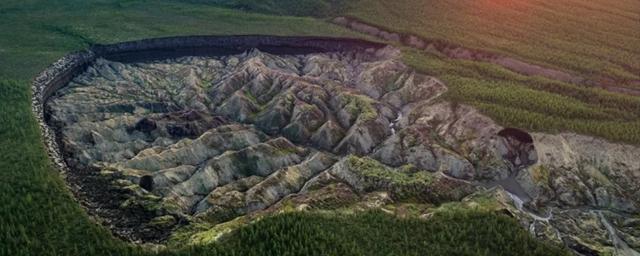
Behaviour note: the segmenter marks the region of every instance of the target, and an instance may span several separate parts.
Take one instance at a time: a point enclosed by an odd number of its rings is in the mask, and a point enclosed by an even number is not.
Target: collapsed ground
[[[392,47],[381,50],[303,55],[274,55],[255,50],[244,54],[214,58],[190,57],[147,63],[121,63],[100,59],[59,92],[48,104],[50,122],[58,131],[67,162],[73,170],[69,179],[80,191],[93,213],[106,219],[118,234],[136,241],[180,244],[215,241],[224,232],[274,212],[299,210],[350,212],[371,209],[382,209],[395,214],[429,219],[433,213],[447,208],[447,202],[462,202],[463,207],[478,207],[505,212],[516,218],[536,236],[587,253],[638,249],[638,201],[640,190],[633,181],[638,179],[638,148],[574,134],[529,134],[520,130],[501,127],[471,107],[438,99],[448,88],[437,79],[417,73],[402,63],[400,52]]]
[[[79,1],[6,0],[0,4],[0,14],[4,19],[0,26],[4,32],[0,37],[0,107],[2,114],[0,118],[0,168],[2,172],[2,212],[0,240],[4,242],[0,252],[9,255],[83,255],[105,252],[123,255],[148,255],[109,235],[102,227],[91,222],[69,194],[40,144],[39,129],[30,112],[30,81],[46,66],[71,51],[83,49],[93,43],[110,43],[152,37],[200,34],[258,34],[359,36],[316,19],[263,15],[220,8],[207,4],[224,1],[194,0],[197,4],[161,0],[143,1]],[[604,73],[611,75],[629,73],[617,67],[624,65],[637,66],[638,18],[638,1],[554,1],[546,0],[513,2],[503,5],[504,1],[371,1],[355,4],[350,8],[339,6],[333,10],[320,12],[314,7],[310,13],[290,12],[276,1],[269,1],[268,7],[276,9],[276,13],[291,15],[338,14],[337,10],[350,10],[351,15],[369,23],[404,29],[398,31],[442,39],[470,47],[490,50],[534,60],[539,64],[551,64],[573,70],[579,74]],[[421,72],[439,77],[449,88],[447,99],[473,105],[503,125],[550,132],[570,131],[634,144],[638,144],[638,122],[632,123],[624,120],[638,120],[638,98],[535,78],[518,76],[493,66],[464,61],[452,61],[436,56],[410,53],[406,62]],[[247,6],[264,5],[265,1],[243,1]],[[520,240],[507,236],[506,243],[523,244]],[[199,248],[198,253],[210,255],[209,247]],[[479,244],[506,242],[491,239]],[[506,227],[498,229],[499,236],[505,234]],[[253,246],[261,240],[247,240]],[[494,255],[504,250],[492,251],[486,254]],[[288,244],[294,244],[299,239],[291,239]],[[519,255],[524,255],[531,250],[526,249]]]

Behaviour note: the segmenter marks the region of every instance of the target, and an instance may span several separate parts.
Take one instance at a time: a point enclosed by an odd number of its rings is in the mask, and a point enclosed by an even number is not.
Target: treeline
[[[470,255],[478,256],[487,255],[570,255],[567,251],[541,242],[531,237],[526,230],[522,229],[516,221],[506,216],[491,213],[468,210],[456,210],[436,213],[428,220],[409,218],[401,219],[379,211],[374,211],[347,215],[323,213],[289,213],[266,218],[260,221],[240,229],[223,239],[207,250],[202,247],[186,253],[216,252],[222,255],[338,255],[342,256],[353,255]]]

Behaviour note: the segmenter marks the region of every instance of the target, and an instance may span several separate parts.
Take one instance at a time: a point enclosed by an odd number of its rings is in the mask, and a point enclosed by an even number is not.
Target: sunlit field
[[[442,39],[475,48],[485,49],[523,58],[544,65],[566,69],[587,76],[597,77],[602,75],[623,79],[640,79],[640,9],[640,2],[633,0],[610,1],[606,0],[583,1],[579,0],[556,1],[548,0],[488,0],[466,1],[410,0],[387,1],[371,0],[359,0],[347,15],[396,31],[412,33],[430,38]]]

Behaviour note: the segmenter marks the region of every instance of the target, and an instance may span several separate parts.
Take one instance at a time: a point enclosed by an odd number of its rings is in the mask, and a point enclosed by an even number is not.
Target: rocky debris
[[[506,190],[493,194],[505,208],[517,201],[517,207],[510,206],[511,213],[541,238],[564,243],[578,250],[602,252],[614,244],[606,241],[611,232],[593,232],[586,236],[578,235],[595,227],[576,225],[594,211],[603,211],[621,240],[631,248],[638,248],[636,225],[624,219],[638,213],[639,148],[572,134],[548,135],[502,127],[469,106],[435,100],[448,89],[437,79],[416,73],[401,62],[399,50],[389,47],[384,49],[291,55],[276,55],[254,50],[239,54],[216,57],[188,57],[136,63],[125,63],[99,59],[53,96],[47,104],[49,123],[55,128],[66,163],[77,173],[97,175],[104,181],[99,187],[123,192],[108,200],[109,195],[84,187],[80,178],[77,185],[97,202],[109,202],[114,217],[118,208],[133,215],[112,223],[143,239],[153,232],[166,234],[176,227],[192,221],[223,223],[239,217],[290,209],[367,209],[407,202],[434,205],[464,200],[493,186],[502,185]]]
[[[520,179],[523,186],[535,199],[531,204],[544,205],[553,202],[560,206],[576,207],[585,206],[601,209],[609,209],[620,212],[629,213],[637,213],[640,205],[640,188],[636,182],[640,177],[640,151],[637,147],[611,143],[604,140],[580,135],[570,134],[549,135],[545,134],[533,134],[534,139],[539,159],[537,164],[527,168]]]
[[[498,134],[502,128],[469,106],[441,102],[433,104],[420,105],[407,114],[409,125],[400,124],[399,128],[404,128],[389,138],[374,151],[373,157],[388,165],[397,166],[402,163],[410,163],[422,169],[434,171],[441,171],[453,177],[468,180],[500,180],[506,178],[516,171],[519,166],[530,164],[536,160],[524,162],[519,165],[515,165],[510,158],[509,154],[522,155],[535,155],[535,150],[529,142],[522,150],[513,144],[516,142]]]
[[[530,212],[546,213],[546,218],[537,218],[533,215],[521,218],[535,230],[548,230],[542,233],[535,231],[537,235],[546,239],[559,239],[572,249],[584,255],[597,255],[605,253],[613,253],[617,255],[636,255],[639,249],[637,236],[638,225],[632,224],[639,214],[638,188],[637,181],[640,177],[640,163],[637,159],[640,155],[640,149],[634,146],[612,143],[602,139],[573,134],[562,134],[554,135],[535,133],[531,135],[538,155],[538,162],[518,173],[517,181],[531,198],[524,206],[523,211]]]
[[[264,177],[269,175],[279,169],[288,166],[294,165],[301,162],[304,156],[304,152],[296,147],[284,138],[278,138],[269,141],[251,146],[239,151],[229,151],[208,161],[188,179],[172,187],[165,200],[176,205],[186,212],[191,212],[194,206],[206,195],[219,186],[227,184],[239,178],[255,175]]]
[[[561,234],[565,243],[578,252],[596,254],[614,252],[618,255],[633,255],[632,250],[638,251],[637,225],[624,225],[625,221],[630,224],[637,218],[640,206],[637,181],[640,177],[640,149],[634,146],[611,143],[604,140],[575,134],[560,134],[556,135],[540,134],[532,134],[538,153],[538,163],[526,169],[518,179],[532,199],[528,206],[533,209],[551,208],[553,215],[551,219],[552,226]]]
[[[220,187],[212,192],[204,199],[199,203],[196,209],[196,214],[211,219],[215,219],[222,222],[230,219],[230,216],[236,216],[264,209],[288,195],[298,193],[308,180],[312,178],[322,171],[330,167],[335,161],[334,157],[325,153],[319,152],[314,154],[300,164],[294,165],[281,169],[262,179],[254,179],[248,184],[246,180],[242,180],[230,186],[226,186]]]
[[[164,147],[160,146],[153,147],[140,151],[132,158],[114,165],[125,168],[142,169],[152,171],[159,171],[185,165],[190,166],[194,166],[199,164],[206,160],[230,150],[240,150],[267,140],[267,136],[250,126],[235,124],[212,129],[202,134],[196,139],[192,140],[187,138],[170,145]]]

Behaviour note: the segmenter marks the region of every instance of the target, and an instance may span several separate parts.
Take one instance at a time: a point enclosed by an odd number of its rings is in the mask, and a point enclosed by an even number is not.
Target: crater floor
[[[89,210],[109,224],[116,234],[140,242],[162,242],[186,226],[202,223],[215,227],[290,208],[298,210],[383,209],[398,214],[390,205],[419,204],[418,217],[425,218],[443,202],[458,202],[465,207],[492,199],[491,210],[507,212],[518,219],[540,238],[567,245],[577,251],[637,250],[640,246],[640,219],[637,212],[640,199],[640,149],[575,134],[531,134],[512,128],[503,128],[471,107],[448,102],[439,98],[448,88],[436,78],[417,73],[402,63],[399,50],[388,47],[380,50],[294,55],[275,55],[255,50],[241,54],[219,57],[187,57],[142,63],[124,63],[99,59],[53,96],[47,104],[48,123],[55,129],[66,161],[72,170],[67,178]]]

